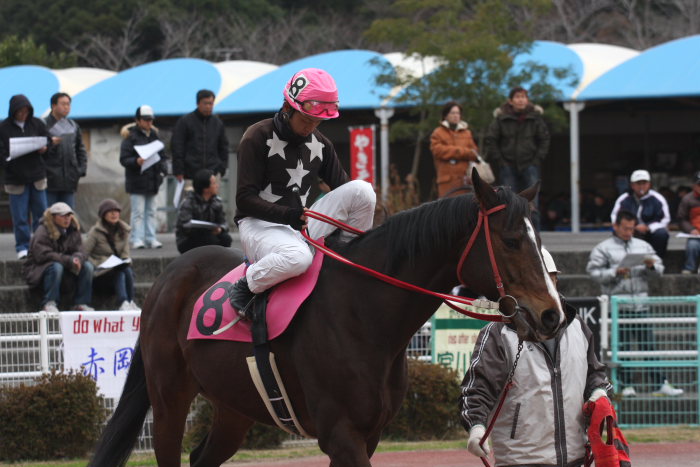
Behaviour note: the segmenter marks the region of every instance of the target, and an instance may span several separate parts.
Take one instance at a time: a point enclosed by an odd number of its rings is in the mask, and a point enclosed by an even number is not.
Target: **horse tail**
[[[142,428],[148,410],[151,406],[147,391],[143,359],[138,341],[137,341],[125,384],[117,407],[104,429],[101,435],[89,464],[88,467],[121,467],[125,465],[131,453]]]

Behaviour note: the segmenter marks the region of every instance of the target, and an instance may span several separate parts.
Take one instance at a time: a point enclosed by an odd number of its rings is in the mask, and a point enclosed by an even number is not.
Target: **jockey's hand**
[[[307,224],[307,218],[304,214],[306,209],[300,207],[298,208],[290,208],[287,212],[285,216],[285,223],[289,225],[296,230],[302,230]]]
[[[478,457],[488,457],[490,450],[487,442],[483,443],[483,447],[479,445],[485,433],[485,427],[479,424],[472,427],[469,433],[469,438],[467,447],[469,452],[474,455]]]

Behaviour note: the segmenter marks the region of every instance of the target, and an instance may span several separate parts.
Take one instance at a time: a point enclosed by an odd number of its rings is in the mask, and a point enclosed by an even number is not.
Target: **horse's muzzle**
[[[545,309],[539,317],[528,307],[519,305],[516,299],[510,296],[504,296],[499,301],[499,311],[514,324],[519,337],[523,340],[539,342],[553,337],[561,325],[558,312],[554,309]]]

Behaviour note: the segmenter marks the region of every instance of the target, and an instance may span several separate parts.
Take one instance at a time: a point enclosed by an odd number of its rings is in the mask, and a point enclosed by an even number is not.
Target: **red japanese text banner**
[[[351,178],[354,180],[358,179],[363,180],[375,185],[375,127],[373,125],[365,127],[350,127],[350,154]]]

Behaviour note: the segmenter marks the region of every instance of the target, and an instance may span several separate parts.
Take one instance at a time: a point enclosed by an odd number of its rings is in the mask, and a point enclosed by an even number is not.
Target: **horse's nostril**
[[[542,313],[541,317],[542,327],[547,333],[551,333],[556,330],[558,326],[560,321],[558,312],[553,309],[547,309]]]

